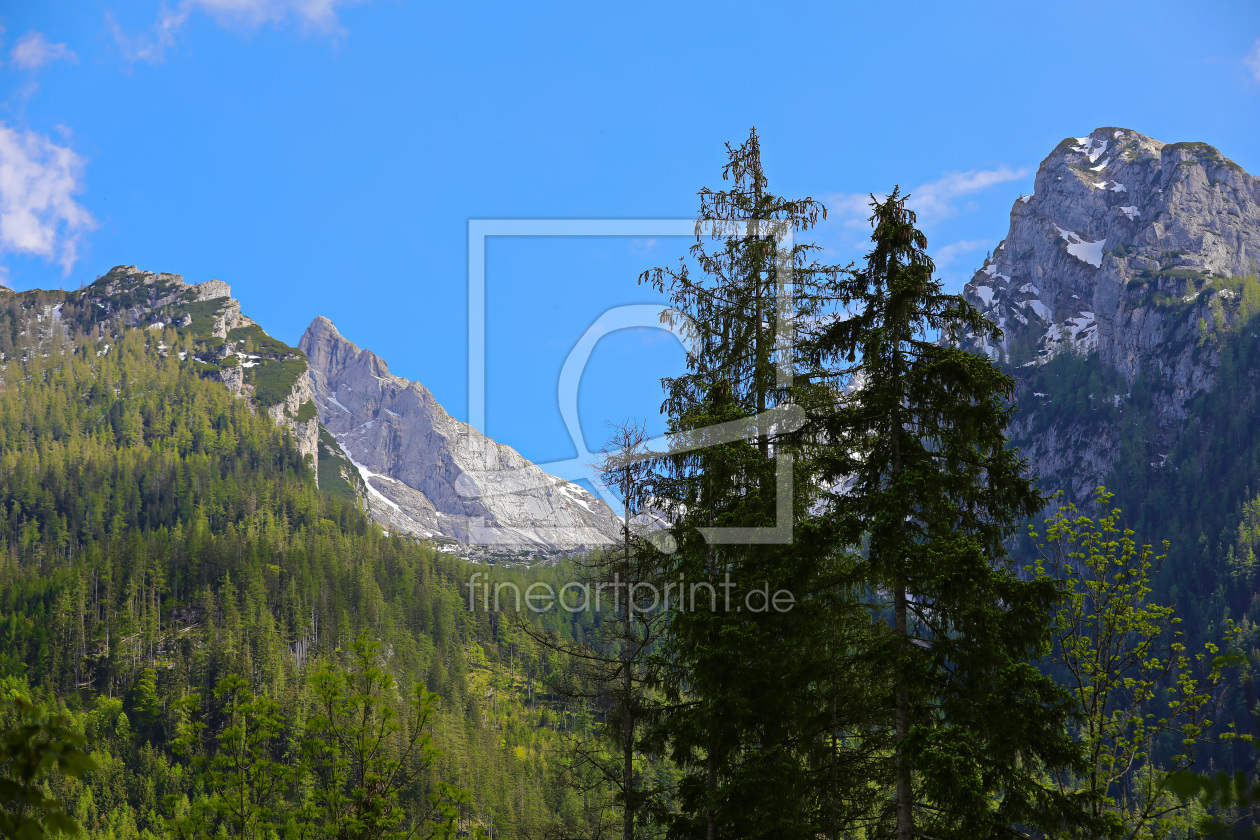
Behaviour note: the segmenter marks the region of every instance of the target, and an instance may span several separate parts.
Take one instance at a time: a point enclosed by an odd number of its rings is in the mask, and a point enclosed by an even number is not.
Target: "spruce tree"
[[[1041,782],[1043,768],[1072,765],[1080,751],[1066,736],[1067,697],[1034,663],[1046,653],[1055,591],[1048,581],[1022,580],[1008,560],[1004,543],[1043,503],[1018,452],[1007,446],[1005,431],[1014,411],[1010,401],[1014,380],[989,361],[957,347],[963,333],[1000,338],[1000,331],[959,296],[945,294],[905,198],[896,190],[885,201],[873,201],[873,246],[862,269],[841,277],[832,290],[843,315],[823,320],[803,341],[818,381],[830,381],[847,392],[837,410],[814,414],[810,432],[833,443],[822,457],[824,482],[834,488],[827,513],[841,542],[865,547],[865,578],[890,624],[884,648],[889,688],[872,731],[891,735],[892,747],[884,779],[891,793],[876,836],[976,839],[1009,835],[1020,826],[1051,826],[1071,817],[1071,804]]]
[[[794,378],[797,362],[790,340],[794,322],[813,313],[817,290],[835,282],[842,269],[813,262],[816,246],[794,241],[825,213],[813,199],[787,200],[770,192],[755,130],[744,144],[727,146],[726,191],[703,190],[692,263],[645,273],[642,278],[670,296],[674,316],[689,332],[686,373],[664,381],[669,429],[694,446],[661,458],[654,491],[669,502],[677,551],[663,559],[662,582],[676,584],[661,656],[664,685],[671,704],[654,737],[682,773],[673,836],[704,838],[813,838],[851,820],[823,790],[849,777],[837,766],[835,745],[853,705],[836,696],[838,661],[850,662],[849,647],[835,631],[841,625],[864,632],[871,622],[856,610],[842,571],[848,554],[808,524],[817,486],[810,447],[786,431],[752,419],[766,411],[801,403],[835,404],[828,391]],[[792,533],[801,543],[720,540],[712,528],[773,528],[779,521],[779,464],[789,464]],[[716,438],[697,448],[716,424],[743,424],[743,439]]]

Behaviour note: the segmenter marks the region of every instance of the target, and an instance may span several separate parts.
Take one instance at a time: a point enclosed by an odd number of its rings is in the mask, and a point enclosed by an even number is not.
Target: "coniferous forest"
[[[654,453],[633,424],[614,433],[604,474],[624,502],[622,542],[551,565],[485,566],[379,527],[351,494],[320,487],[287,428],[228,390],[202,360],[195,330],[90,324],[64,293],[6,293],[0,301],[0,583],[0,834],[31,838],[62,834],[104,838],[670,838],[692,840],[1101,838],[1127,840],[1247,835],[1255,783],[1252,609],[1260,503],[1203,516],[1204,544],[1162,530],[1155,508],[1182,488],[1162,486],[1126,517],[1136,472],[1126,460],[1118,487],[1072,505],[1046,495],[1010,438],[1017,384],[1011,372],[961,347],[964,336],[1000,338],[1000,330],[960,296],[945,293],[904,194],[872,199],[870,254],[857,265],[827,265],[808,233],[827,213],[821,202],[772,193],[756,133],[729,147],[722,189],[701,190],[696,242],[686,259],[638,278],[668,297],[689,338],[685,373],[663,381],[663,411],[680,448]],[[595,610],[483,610],[468,585],[475,573],[501,585],[632,583],[692,587],[689,609],[624,597]],[[1224,570],[1199,612],[1184,598],[1185,556],[1204,556]],[[641,524],[665,521],[668,539]],[[45,314],[68,299],[65,318]]]
[[[468,612],[464,564],[421,544],[386,535],[354,505],[319,490],[284,430],[180,358],[180,336],[132,329],[105,351],[101,342],[38,333],[32,313],[38,304],[10,294],[3,329],[20,350],[4,371],[4,563],[0,616],[5,693],[70,716],[96,766],[78,778],[56,773],[47,782],[65,810],[92,837],[156,837],[173,832],[166,822],[209,793],[197,759],[214,757],[223,731],[234,724],[232,680],[277,704],[266,747],[273,761],[296,764],[319,697],[313,678],[322,664],[350,674],[355,643],[363,634],[394,686],[381,692],[406,724],[406,698],[417,683],[434,694],[426,728],[439,757],[412,756],[427,767],[404,792],[412,801],[426,801],[442,781],[478,793],[460,807],[460,827],[475,821],[500,832],[576,817],[580,797],[559,784],[567,734],[590,724],[580,708],[548,695],[548,678],[566,664],[497,616]],[[555,629],[580,638],[584,629],[566,624]],[[24,719],[8,709],[6,727]]]

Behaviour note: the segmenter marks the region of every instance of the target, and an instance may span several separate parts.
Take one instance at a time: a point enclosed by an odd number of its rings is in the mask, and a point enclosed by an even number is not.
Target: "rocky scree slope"
[[[368,490],[367,504],[373,517],[391,528],[423,537],[446,538],[464,543],[518,550],[570,550],[615,542],[620,532],[619,519],[605,503],[576,484],[547,474],[506,445],[499,444],[468,425],[451,417],[422,384],[392,375],[383,359],[343,338],[330,320],[319,316],[308,328],[298,345],[310,360],[310,376],[319,419],[356,465]]]
[[[964,296],[1005,331],[997,344],[968,337],[965,343],[1010,368],[1020,380],[1020,413],[1012,434],[1047,490],[1063,489],[1077,499],[1087,495],[1115,471],[1127,430],[1141,426],[1140,444],[1151,470],[1164,469],[1170,448],[1183,436],[1195,401],[1214,387],[1223,354],[1260,308],[1260,289],[1254,277],[1260,256],[1260,182],[1205,143],[1166,144],[1128,129],[1107,127],[1062,142],[1039,166],[1033,193],[1014,202],[1008,234],[965,287]]]

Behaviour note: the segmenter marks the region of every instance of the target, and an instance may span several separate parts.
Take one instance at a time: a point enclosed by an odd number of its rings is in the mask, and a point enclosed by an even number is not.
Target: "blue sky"
[[[120,263],[229,282],[248,315],[291,344],[315,315],[328,315],[348,338],[383,355],[395,373],[424,382],[454,415],[467,417],[467,231],[469,218],[656,218],[694,215],[698,188],[719,185],[724,145],[758,128],[773,189],[781,194],[822,198],[834,211],[816,238],[841,262],[862,254],[861,196],[899,184],[916,194],[925,230],[949,288],[958,289],[1005,232],[1011,203],[1030,189],[1037,164],[1061,139],[1111,124],[1169,141],[1206,140],[1252,173],[1260,173],[1260,8],[1254,2],[1059,4],[906,3],[549,5],[534,9],[487,4],[424,4],[407,0],[6,0],[0,11],[0,270],[14,288],[76,287]],[[588,326],[610,307],[658,300],[635,282],[639,271],[678,258],[685,239],[492,239],[487,253],[487,432],[539,462],[574,456],[557,401],[557,380],[565,357]],[[634,329],[601,340],[582,378],[579,407],[588,445],[604,440],[603,422],[637,417],[660,429],[658,377],[679,367],[681,350],[664,332]]]

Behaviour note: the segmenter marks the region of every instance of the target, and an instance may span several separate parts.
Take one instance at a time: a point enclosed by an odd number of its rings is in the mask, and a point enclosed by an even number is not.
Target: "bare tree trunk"
[[[624,806],[624,826],[623,830],[624,840],[633,840],[634,834],[634,819],[637,806],[634,784],[633,757],[633,740],[634,726],[628,709],[627,715],[623,724],[624,734],[624,756],[623,779],[625,799]],[[626,692],[630,691],[630,679],[627,672],[625,679]]]
[[[907,748],[910,725],[909,695],[904,657],[907,652],[907,596],[903,573],[899,571],[895,574],[894,611],[894,634],[896,646],[897,665],[895,671],[895,696],[896,774],[897,840],[913,840],[913,813],[911,768]],[[902,472],[901,451],[901,439],[904,429],[901,413],[902,400],[898,399],[893,408],[891,477],[895,483]],[[900,345],[901,334],[899,328],[894,334],[894,351],[893,374],[899,384],[902,380]]]
[[[706,817],[707,821],[706,840],[716,840],[715,816],[715,806],[712,800],[716,792],[716,777],[715,758],[711,752],[707,759],[708,764],[706,786],[708,797],[706,804]]]
[[[624,576],[627,583],[626,611],[623,629],[623,648],[622,652],[623,666],[623,773],[624,815],[623,840],[633,840],[635,809],[637,805],[635,794],[633,764],[634,737],[632,659],[635,653],[632,649],[634,638],[632,623],[633,617],[631,581],[631,547],[630,514],[628,504],[624,509],[623,531],[624,539]],[[623,489],[628,497],[630,487]]]
[[[896,800],[897,840],[912,840],[913,829],[911,769],[906,750],[906,743],[909,733],[909,700],[903,666],[899,666],[896,675],[895,698],[896,765]],[[898,646],[897,655],[900,657],[906,643],[907,629],[907,607],[906,592],[903,585],[898,584],[895,591],[894,612],[894,633]]]

